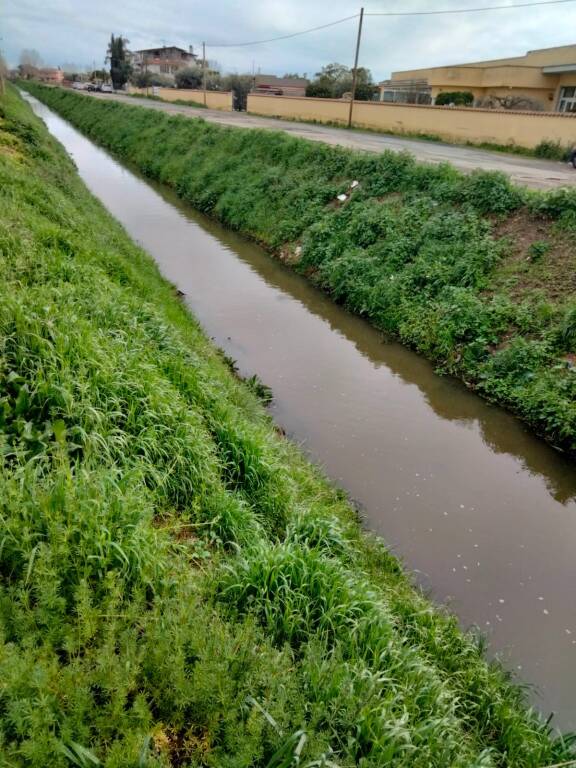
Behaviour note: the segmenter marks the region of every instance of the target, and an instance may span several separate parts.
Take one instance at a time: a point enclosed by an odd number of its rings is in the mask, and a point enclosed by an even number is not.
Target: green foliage
[[[541,261],[546,254],[550,251],[551,247],[550,242],[546,241],[536,241],[530,245],[529,250],[529,257],[532,262],[536,262]]]
[[[340,98],[347,93],[351,93],[353,81],[353,71],[346,66],[336,63],[325,65],[320,72],[316,74],[315,78],[307,87],[305,96],[321,98]],[[363,67],[358,67],[357,72],[356,93],[354,97],[358,100],[372,100],[378,92],[378,88],[373,83],[371,71]]]
[[[385,547],[361,534],[354,511],[274,428],[251,389],[236,379],[150,261],[85,189],[70,160],[11,91],[4,104],[20,155],[0,152],[0,427],[0,649],[0,763],[19,768],[86,766],[166,768],[173,765],[278,768],[285,766],[454,768],[546,765],[573,757],[570,740],[555,739],[499,668],[486,662],[477,643],[415,590]],[[481,285],[498,251],[473,207],[444,220],[420,191],[431,179],[404,160],[383,159],[381,185],[407,184],[411,209],[423,222],[412,234],[397,208],[358,196],[359,221],[341,207],[333,241],[323,216],[316,224],[320,265],[357,239],[379,259],[413,265],[402,281],[436,300],[444,296],[446,275],[461,286],[449,301],[469,308],[454,335],[468,338],[476,297],[466,293]],[[241,154],[214,158],[214,133],[200,121],[156,119],[150,113],[125,107],[91,123],[123,155],[134,153],[151,174],[174,173],[194,131],[194,153],[205,174],[227,164],[234,176],[253,137],[246,132],[221,134]],[[234,193],[194,176],[188,164],[178,178],[182,192],[232,218],[239,215]],[[290,164],[294,147],[313,160],[311,149],[258,134],[255,147],[261,175],[272,153],[276,164]],[[312,198],[317,215],[340,185],[319,175],[319,184],[288,188],[294,207]],[[319,147],[324,169],[335,175],[362,159]],[[279,172],[269,171],[261,191],[278,206],[285,192]],[[140,122],[140,146],[114,132],[119,115]],[[246,179],[252,196],[241,200],[264,216],[255,176]],[[450,255],[436,268],[435,236],[450,243]],[[164,159],[164,167],[145,151],[150,139]],[[392,234],[400,220],[404,239],[395,246]],[[420,178],[418,189],[405,181],[406,169]],[[447,169],[428,173],[449,183]],[[391,238],[387,251],[380,251],[384,234]],[[76,122],[83,111],[73,100]]]
[[[173,85],[173,81],[169,76],[148,72],[140,72],[133,76],[131,81],[135,87],[144,88],[155,86],[164,87],[170,87]]]
[[[561,343],[568,352],[576,352],[576,306],[574,305],[568,307],[560,324],[559,333]]]
[[[334,98],[332,88],[328,84],[320,82],[312,82],[307,85],[306,90],[306,97],[325,98]]]
[[[453,92],[443,92],[438,95],[435,100],[435,104],[441,106],[445,105],[466,106],[472,106],[474,99],[473,93],[466,91],[457,91]]]
[[[176,72],[175,77],[176,86],[179,88],[184,88],[197,89],[202,86],[203,76],[202,68],[198,66],[193,66],[180,69]]]
[[[562,146],[559,141],[543,140],[534,148],[534,154],[538,157],[554,160],[564,161],[568,160],[571,148]]]
[[[112,34],[109,42],[107,54],[107,59],[110,63],[110,75],[114,89],[119,89],[123,88],[130,76],[132,69],[128,56],[127,40],[121,36],[116,36]]]

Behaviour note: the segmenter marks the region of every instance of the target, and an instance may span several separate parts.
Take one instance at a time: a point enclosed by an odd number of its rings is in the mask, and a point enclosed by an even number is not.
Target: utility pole
[[[353,71],[352,90],[349,109],[348,124],[348,128],[352,128],[352,122],[354,101],[356,93],[357,79],[357,73],[362,30],[364,9],[363,6],[360,10],[358,31],[357,38]]]
[[[203,57],[203,63],[202,61],[203,69],[203,95],[204,105],[206,106],[207,102],[206,87],[206,79],[207,81],[206,72],[206,57],[205,42],[202,43]]]

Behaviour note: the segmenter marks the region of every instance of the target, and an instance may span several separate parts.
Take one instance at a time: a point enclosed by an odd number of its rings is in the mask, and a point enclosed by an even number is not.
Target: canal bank
[[[515,412],[556,447],[576,455],[576,257],[572,232],[576,218],[576,189],[558,189],[544,194],[513,186],[504,174],[478,171],[466,176],[447,164],[436,166],[417,163],[411,155],[386,152],[372,156],[264,131],[239,131],[119,103],[96,100],[59,89],[27,84],[46,103],[120,158],[135,164],[147,176],[172,186],[183,200],[259,243],[329,294],[332,299],[431,359],[443,371],[457,376],[478,394]]]
[[[507,665],[520,679],[537,686],[533,699],[542,712],[556,712],[555,722],[569,729],[575,725],[576,606],[572,588],[576,574],[572,552],[576,534],[576,482],[572,465],[528,433],[516,419],[476,398],[455,381],[437,377],[428,363],[397,344],[386,341],[371,326],[334,305],[329,299],[245,240],[194,213],[164,189],[152,188],[37,102],[35,108],[73,157],[85,182],[136,239],[153,255],[166,277],[175,283],[204,327],[248,375],[255,373],[275,391],[274,418],[358,501],[368,526],[382,535],[439,601],[447,600],[464,625],[476,624],[489,636],[492,652],[501,652]]]

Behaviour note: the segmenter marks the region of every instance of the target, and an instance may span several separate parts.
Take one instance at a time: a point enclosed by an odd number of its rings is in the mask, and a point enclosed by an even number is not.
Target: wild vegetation
[[[151,177],[174,187],[180,196],[199,209],[251,237],[293,265],[343,305],[437,362],[439,370],[458,376],[480,394],[514,411],[555,445],[576,453],[576,249],[572,246],[576,220],[576,189],[536,192],[513,186],[501,173],[479,171],[465,176],[448,165],[418,164],[409,154],[364,154],[267,131],[248,131],[220,127],[198,120],[88,98],[65,91],[27,84],[37,95],[88,134]]]
[[[481,644],[420,596],[382,544],[361,533],[351,506],[275,429],[255,394],[268,399],[257,382],[238,382],[152,263],[83,186],[70,160],[11,88],[0,103],[0,514],[2,529],[0,552],[0,764],[16,768],[217,766],[274,768],[336,766],[539,767],[572,757],[572,739],[556,737],[525,705],[524,693],[484,659]]]
[[[270,768],[337,766],[539,767],[572,757],[572,739],[558,737],[525,706],[524,695],[499,668],[484,661],[481,644],[417,593],[382,544],[361,533],[352,508],[274,427],[255,394],[269,395],[236,379],[152,263],[84,187],[67,156],[11,88],[0,103],[0,513],[3,530],[0,549],[0,764],[13,767],[259,766]]]

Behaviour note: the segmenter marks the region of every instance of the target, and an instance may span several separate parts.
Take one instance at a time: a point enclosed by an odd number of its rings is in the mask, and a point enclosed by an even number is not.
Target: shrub
[[[443,92],[438,95],[435,100],[435,104],[440,106],[453,104],[456,106],[471,106],[474,101],[473,93],[465,91],[457,91],[453,92]]]
[[[534,154],[538,157],[554,160],[567,161],[571,150],[571,147],[564,147],[559,141],[543,140],[534,148]]]
[[[521,207],[525,199],[523,192],[520,188],[513,185],[504,173],[493,171],[473,171],[465,180],[462,185],[462,192],[465,200],[481,213],[507,214]]]

